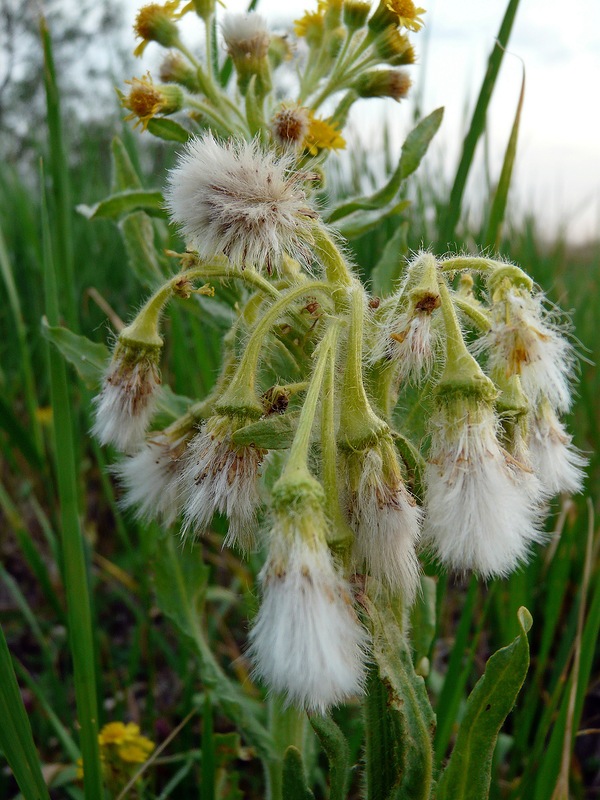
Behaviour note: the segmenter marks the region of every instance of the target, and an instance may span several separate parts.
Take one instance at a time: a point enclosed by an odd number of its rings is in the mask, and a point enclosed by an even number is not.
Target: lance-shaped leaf
[[[345,238],[350,239],[357,238],[378,228],[385,220],[397,217],[410,206],[411,200],[403,200],[388,208],[369,211],[356,211],[346,219],[335,226]]]
[[[154,242],[154,229],[151,218],[144,211],[137,211],[123,218],[118,224],[126,249],[131,269],[143,286],[147,288],[155,287],[164,277],[162,273]]]
[[[375,665],[369,676],[365,703],[366,719],[366,769],[368,800],[429,800],[434,786],[432,738],[435,726],[435,718],[427,694],[423,678],[415,673],[409,646],[402,632],[401,612],[398,599],[381,597],[376,604],[365,598],[365,606],[371,620]]]
[[[117,193],[122,191],[142,189],[142,183],[136,169],[126,148],[122,140],[118,137],[114,137],[111,144],[112,168],[112,181],[111,188],[113,193]]]
[[[147,130],[153,135],[167,141],[172,141],[180,143],[186,143],[192,134],[178,123],[170,119],[164,118],[154,118],[148,121]]]
[[[400,277],[403,266],[406,262],[405,256],[408,250],[408,222],[402,222],[393,235],[387,242],[379,260],[371,272],[372,290],[374,294],[384,295],[391,292],[395,283]]]
[[[74,366],[85,385],[91,388],[96,386],[105,370],[110,356],[108,348],[103,344],[93,342],[85,337],[74,333],[67,328],[60,326],[50,326],[47,319],[42,317],[42,334],[56,347],[66,360]]]
[[[522,606],[517,613],[520,633],[511,644],[492,655],[487,663],[485,672],[474,688],[468,699],[465,714],[462,720],[451,757],[439,781],[437,800],[487,800],[490,786],[493,754],[502,724],[511,710],[523,683],[529,666],[529,647],[527,635],[533,621],[528,610]]]
[[[346,800],[350,775],[349,750],[348,743],[343,733],[330,716],[324,716],[316,714],[309,717],[313,729],[317,735],[329,761],[330,773],[330,783],[329,800]]]
[[[419,165],[442,121],[444,108],[438,108],[418,123],[416,127],[410,132],[402,148],[400,159],[397,167],[387,184],[381,189],[369,197],[361,197],[340,205],[332,211],[327,220],[328,223],[332,223],[358,210],[375,210],[380,209],[392,202],[398,191],[403,180],[415,171]]]
[[[167,218],[162,192],[142,189],[132,189],[116,193],[92,206],[81,204],[77,206],[77,211],[88,219],[96,219],[100,218],[118,220],[136,211],[144,211],[150,215],[156,217]]]

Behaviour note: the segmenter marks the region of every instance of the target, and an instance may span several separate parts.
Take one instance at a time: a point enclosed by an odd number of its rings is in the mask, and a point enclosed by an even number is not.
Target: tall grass
[[[3,727],[0,745],[15,775],[0,769],[0,796],[13,797],[20,788],[26,798],[45,796],[37,759],[48,767],[43,774],[56,797],[102,797],[96,739],[97,727],[110,720],[135,719],[146,734],[168,743],[144,774],[145,797],[166,797],[207,797],[262,797],[264,783],[255,749],[247,748],[248,737],[269,753],[265,711],[242,654],[245,636],[244,621],[256,610],[253,583],[260,558],[243,563],[221,549],[222,529],[184,550],[153,526],[141,526],[121,511],[101,453],[88,436],[89,386],[52,350],[48,361],[39,321],[45,313],[51,325],[65,320],[95,342],[105,341],[108,315],[121,319],[145,294],[139,275],[127,267],[127,255],[112,222],[88,222],[73,212],[76,204],[93,202],[109,192],[109,142],[89,136],[74,167],[65,162],[56,82],[48,69],[49,135],[46,151],[48,189],[55,201],[48,221],[39,192],[8,165],[0,166],[0,315],[1,324],[0,497],[4,567],[0,577],[0,618],[13,659],[0,639],[0,707],[12,726]],[[498,242],[498,251],[526,267],[554,301],[570,308],[582,355],[579,395],[571,422],[576,444],[591,455],[586,497],[556,500],[549,525],[556,533],[548,548],[538,550],[527,567],[506,581],[464,584],[437,574],[437,623],[423,654],[432,664],[428,687],[438,718],[435,752],[438,765],[447,758],[469,694],[488,655],[518,635],[517,608],[527,606],[533,617],[530,673],[496,750],[492,798],[549,800],[582,795],[597,777],[597,748],[589,746],[597,726],[590,697],[597,675],[600,608],[594,490],[599,476],[598,376],[593,367],[600,288],[600,245],[577,247],[541,236],[534,218],[475,231],[461,224],[462,190],[473,158],[474,144],[485,132],[485,111],[478,103],[454,186],[440,193],[440,178],[413,177],[415,202],[403,236],[406,250],[428,242],[455,242],[457,249]],[[205,395],[211,387],[219,358],[222,330],[206,325],[200,310],[190,322],[175,306],[168,319],[172,372],[166,379],[184,396]],[[334,729],[309,735],[308,782],[324,798],[328,757],[360,764],[363,722],[354,707],[336,711],[335,720],[344,732],[347,751]],[[398,230],[393,218],[353,243],[357,262],[367,276],[373,257]],[[86,763],[84,795],[73,764],[82,751]],[[496,75],[488,71],[481,94],[488,102]],[[361,779],[357,768],[346,796],[357,798]],[[486,220],[505,217],[489,196]],[[354,169],[367,171],[368,153]],[[189,352],[199,354],[191,370]],[[43,34],[48,60],[51,45]]]

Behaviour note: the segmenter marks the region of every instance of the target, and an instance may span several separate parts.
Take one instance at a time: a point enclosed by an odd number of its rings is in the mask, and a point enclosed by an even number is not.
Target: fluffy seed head
[[[224,544],[250,550],[255,545],[256,531],[256,515],[261,502],[258,487],[259,469],[267,452],[250,446],[235,446],[231,437],[236,430],[248,421],[216,416],[209,419],[190,441],[181,477],[181,490],[184,501],[184,518],[183,535],[192,530],[202,535],[209,526],[215,513],[226,514],[230,526]]]
[[[572,439],[548,402],[542,402],[535,413],[531,415],[529,430],[529,447],[532,463],[544,487],[550,496],[563,492],[573,494],[581,492],[584,478],[584,469],[588,462],[581,452],[572,443]]]
[[[226,14],[221,25],[222,34],[230,54],[235,62],[238,58],[259,59],[266,57],[268,52],[270,37],[266,21],[260,14],[254,12],[244,13]]]
[[[353,609],[350,589],[336,569],[325,541],[325,521],[321,507],[317,503],[298,508],[278,511],[272,531],[268,558],[259,576],[263,594],[262,603],[250,634],[249,655],[255,666],[255,674],[273,690],[284,694],[289,703],[313,712],[325,713],[329,707],[339,704],[362,692],[365,677],[364,666],[366,658],[367,636]]]
[[[193,417],[186,416],[168,429],[155,433],[147,440],[136,454],[115,465],[112,470],[118,478],[125,491],[121,503],[124,508],[135,508],[136,518],[147,521],[157,519],[169,526],[173,524],[180,510],[180,477],[187,445],[195,431]]]
[[[258,142],[233,141],[223,144],[216,141],[210,132],[188,143],[175,168],[170,172],[166,198],[172,221],[180,225],[186,241],[204,259],[224,252],[234,266],[251,266],[261,270],[265,265],[268,271],[277,266],[285,254],[304,262],[309,259],[306,243],[310,241],[311,220],[316,218],[316,213],[307,206],[300,175],[290,173],[290,158],[277,158],[273,153],[262,151]]]
[[[567,411],[571,405],[571,390],[570,385],[575,363],[574,349],[561,327],[555,323],[545,309],[545,297],[540,293],[533,295],[521,288],[509,287],[497,295],[491,309],[491,330],[479,340],[475,347],[477,351],[488,351],[489,371],[504,370],[507,377],[511,375],[519,375],[524,392],[533,407],[545,397],[556,411]]]
[[[295,150],[300,149],[303,145],[304,141],[309,129],[310,117],[308,111],[304,107],[283,107],[275,114],[271,122],[271,129],[273,140],[283,148],[289,148]]]
[[[142,345],[119,338],[110,365],[105,377],[101,392],[94,399],[96,413],[92,433],[103,445],[112,444],[123,452],[130,452],[142,443],[155,407],[156,391],[160,383],[158,361],[161,349],[160,345]]]
[[[423,532],[424,541],[444,564],[457,571],[475,571],[485,578],[507,575],[526,559],[532,543],[543,539],[539,529],[539,512],[523,485],[525,476],[522,469],[514,460],[507,463],[507,454],[501,448],[496,437],[496,421],[491,405],[475,398],[454,394],[438,400],[438,407],[431,421],[431,452],[425,475],[426,483],[425,501],[426,515]]]
[[[346,503],[350,525],[355,532],[354,557],[357,565],[365,565],[367,573],[393,590],[402,594],[408,605],[413,601],[418,587],[420,570],[415,548],[419,538],[422,513],[412,496],[405,487],[392,441],[386,436],[379,443],[362,451],[354,451],[347,454],[344,472],[348,481]]]

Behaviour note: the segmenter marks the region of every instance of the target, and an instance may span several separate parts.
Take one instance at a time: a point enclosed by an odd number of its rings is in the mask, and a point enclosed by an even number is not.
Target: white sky
[[[489,148],[493,179],[498,177],[518,101],[523,64],[526,71],[526,95],[521,123],[513,197],[513,208],[535,212],[540,228],[550,233],[561,226],[572,241],[600,238],[600,107],[597,88],[600,84],[600,0],[573,0],[560,4],[555,0],[522,0],[490,107]],[[491,49],[500,26],[507,0],[420,0],[426,8],[426,31],[412,37],[422,62],[411,69],[416,89],[424,91],[423,114],[443,104],[446,114],[436,144],[435,164],[444,163],[448,178],[454,175],[465,125],[473,109]],[[300,15],[304,9],[316,7],[316,0],[259,0],[259,11],[275,24]],[[369,141],[376,142],[381,127],[380,102],[365,101],[361,106],[361,122]],[[410,127],[410,110],[388,102],[387,119],[398,128],[398,147]],[[227,9],[236,13],[245,9],[246,0],[228,0]],[[130,0],[132,18],[140,3]]]

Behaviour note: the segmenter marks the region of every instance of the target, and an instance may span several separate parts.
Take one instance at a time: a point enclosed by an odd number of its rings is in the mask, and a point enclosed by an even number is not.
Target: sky
[[[526,85],[511,203],[513,213],[534,213],[541,229],[550,236],[559,229],[574,243],[600,237],[600,104],[592,96],[600,82],[600,0],[571,0],[563,5],[551,0],[522,0],[489,110],[488,143],[492,180],[499,175],[517,105],[524,67]],[[426,7],[426,29],[412,38],[421,61],[411,69],[415,90],[422,93],[422,114],[444,105],[444,120],[430,157],[442,166],[450,181],[456,168],[466,124],[474,106],[490,52],[496,38],[507,0],[420,0]],[[362,103],[360,130],[365,139],[376,146],[381,129],[381,117],[384,113],[395,134],[398,149],[410,127],[410,114],[400,105]],[[316,0],[259,0],[259,10],[276,29],[308,8],[316,7]],[[227,11],[238,12],[246,8],[245,0],[227,0]],[[132,20],[139,3],[129,0]],[[479,159],[483,158],[483,142],[479,144]]]

